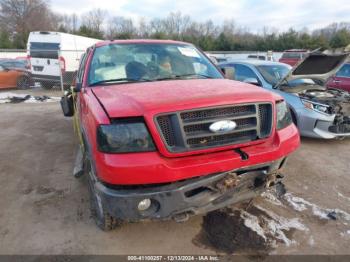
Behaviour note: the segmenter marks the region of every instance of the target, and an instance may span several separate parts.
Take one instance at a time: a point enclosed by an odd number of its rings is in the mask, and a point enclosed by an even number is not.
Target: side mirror
[[[73,89],[73,91],[77,93],[81,91],[82,87],[82,83],[76,83]]]
[[[225,68],[221,68],[222,72],[223,72],[226,79],[229,79],[234,80],[235,78],[235,69],[232,67],[223,67]]]
[[[258,80],[259,79],[253,78],[245,78],[243,82],[259,86],[260,84]]]
[[[61,105],[62,110],[65,117],[70,117],[74,115],[74,107],[73,102],[74,104],[73,98],[71,94],[65,94],[61,99],[60,103]]]
[[[11,70],[9,68],[5,67],[3,67],[3,71],[5,72],[9,72]]]

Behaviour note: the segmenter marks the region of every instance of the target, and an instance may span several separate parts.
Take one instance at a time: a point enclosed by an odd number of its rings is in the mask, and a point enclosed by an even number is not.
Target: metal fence
[[[55,50],[39,49],[28,52],[25,50],[6,50],[2,49],[0,52],[0,88],[9,88],[27,89],[32,88],[55,89],[59,89],[63,90],[69,88],[72,84],[75,74],[75,73],[79,66],[80,57],[85,52],[82,50]]]

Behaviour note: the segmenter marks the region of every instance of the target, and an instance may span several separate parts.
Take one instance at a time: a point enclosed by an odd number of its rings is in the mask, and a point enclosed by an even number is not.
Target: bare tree
[[[0,24],[2,29],[7,31],[11,37],[16,39],[18,47],[25,47],[28,35],[30,31],[41,30],[53,30],[57,28],[57,16],[51,12],[50,8],[47,2],[42,0],[0,0]]]
[[[141,17],[138,22],[137,29],[137,37],[142,38],[148,38],[150,36],[151,28],[150,23],[145,19],[147,18]]]
[[[164,28],[168,35],[169,35],[176,38],[181,38],[182,34],[187,30],[191,23],[190,17],[185,15],[184,17],[180,12],[176,12],[176,13],[171,12],[163,22],[164,24]]]
[[[103,35],[103,24],[107,15],[107,12],[103,10],[99,9],[94,9],[82,15],[81,19],[82,23],[82,25],[86,27],[90,30],[94,32],[99,33],[102,35]]]
[[[107,37],[111,39],[116,38],[130,38],[137,34],[137,29],[135,28],[132,20],[119,16],[117,16],[110,19],[109,26],[107,33]]]
[[[58,29],[65,31],[65,32],[74,33],[77,31],[78,27],[78,16],[75,14],[67,15],[69,14],[64,14],[62,15],[57,15],[57,17],[59,17],[58,25]]]

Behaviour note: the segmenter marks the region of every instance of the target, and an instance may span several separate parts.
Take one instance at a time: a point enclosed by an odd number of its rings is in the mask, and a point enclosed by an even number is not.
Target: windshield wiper
[[[213,79],[213,77],[207,75],[201,74],[185,74],[183,75],[172,75],[167,77],[161,78],[157,78],[152,80],[154,81],[158,81],[169,80],[174,80],[178,79],[176,80],[182,79],[187,77],[196,76],[197,76],[208,79]]]
[[[119,78],[115,79],[111,79],[103,80],[91,83],[89,86],[94,86],[98,85],[111,83],[116,82],[130,82],[128,83],[133,82],[131,83],[140,82],[149,81],[151,80],[142,78],[138,80],[129,78]]]

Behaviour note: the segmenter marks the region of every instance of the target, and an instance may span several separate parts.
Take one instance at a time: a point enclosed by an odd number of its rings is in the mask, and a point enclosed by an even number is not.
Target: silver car
[[[282,63],[256,60],[251,60],[231,61],[227,63],[222,63],[219,65],[225,72],[225,68],[234,68],[233,80],[254,84],[263,87],[282,96],[288,104],[290,108],[293,120],[299,130],[301,135],[309,137],[329,139],[350,136],[350,94],[346,91],[335,89],[327,89],[324,85],[327,79],[337,71],[344,63],[348,56],[347,54],[333,55],[326,55],[322,53],[312,53],[294,68],[288,65]]]

